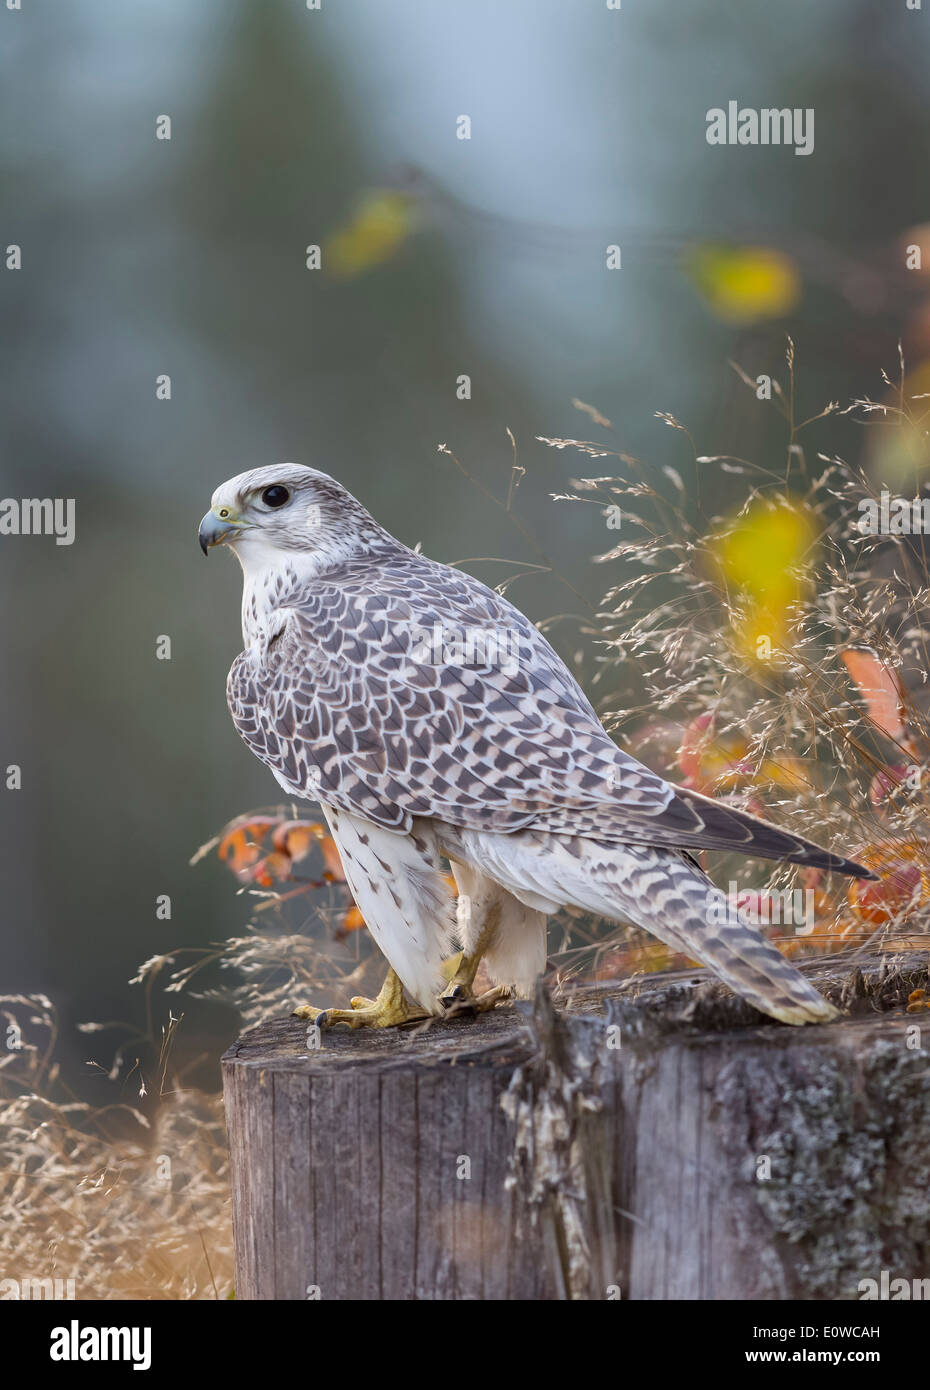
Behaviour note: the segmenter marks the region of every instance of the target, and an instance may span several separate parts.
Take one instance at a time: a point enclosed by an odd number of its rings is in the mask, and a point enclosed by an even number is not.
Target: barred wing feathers
[[[805,863],[863,877],[868,871],[795,835],[686,789],[676,788],[614,745],[576,682],[542,634],[510,603],[467,574],[421,557],[399,545],[283,595],[276,628],[264,653],[244,652],[232,665],[227,690],[231,715],[243,739],[289,792],[337,807],[389,829],[407,832],[414,817],[429,817],[459,828],[509,833],[529,826],[563,835],[584,835],[605,843],[740,850],[749,855]],[[504,650],[480,665],[426,651],[431,635],[497,633]]]

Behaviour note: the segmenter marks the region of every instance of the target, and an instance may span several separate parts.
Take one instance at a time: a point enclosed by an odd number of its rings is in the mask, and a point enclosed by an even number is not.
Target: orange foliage
[[[217,854],[242,883],[270,889],[281,883],[294,880],[294,867],[307,858],[315,848],[319,848],[324,866],[322,877],[303,881],[287,898],[332,883],[345,883],[345,877],[336,844],[323,823],[268,816],[246,815],[231,823],[220,838]],[[345,915],[339,934],[364,927],[364,920],[354,904]],[[270,838],[270,851],[266,843]]]
[[[930,902],[930,873],[926,866],[926,855],[914,845],[902,841],[867,846],[852,856],[881,877],[877,881],[853,880],[848,889],[848,901],[859,918],[874,925],[883,925],[898,917],[903,917]]]

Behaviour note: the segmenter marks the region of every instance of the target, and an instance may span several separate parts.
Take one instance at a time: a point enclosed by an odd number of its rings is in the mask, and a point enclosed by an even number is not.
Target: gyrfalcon
[[[472,987],[480,958],[496,987],[477,1002],[484,1007],[506,993],[527,996],[546,963],[546,918],[563,904],[645,928],[674,949],[701,961],[766,1015],[794,1024],[833,1019],[837,1012],[712,883],[693,857],[701,849],[721,849],[869,877],[867,869],[742,811],[668,782],[616,746],[568,669],[536,627],[511,603],[468,574],[429,559],[394,539],[334,478],[313,469],[284,463],[245,472],[219,486],[198,531],[202,549],[225,543],[236,553],[243,569],[243,650],[228,673],[227,703],[240,735],[289,795],[319,802],[342,859],[347,883],[391,970],[377,1000],[354,999],[352,1010],[297,1010],[320,1021],[386,1026],[440,1011],[451,1000],[475,1002]],[[443,966],[457,940],[465,953],[450,986],[443,990]],[[450,862],[460,894],[457,909],[444,879],[444,858]]]

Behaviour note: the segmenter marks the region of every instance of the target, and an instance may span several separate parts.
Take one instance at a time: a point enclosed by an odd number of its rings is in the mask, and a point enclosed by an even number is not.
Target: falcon
[[[318,801],[339,852],[350,891],[390,969],[377,999],[354,998],[349,1010],[321,1010],[306,1004],[294,1012],[323,1024],[386,1027],[453,1008],[484,1009],[506,996],[527,997],[545,966],[547,918],[563,905],[643,927],[676,951],[700,961],[761,1012],[793,1025],[828,1020],[838,1013],[712,882],[694,858],[703,849],[727,850],[869,878],[868,869],[753,816],[665,780],[614,744],[573,676],[537,628],[511,603],[470,575],[420,555],[390,535],[343,486],[325,473],[291,463],[246,471],[219,486],[198,531],[202,550],[225,544],[236,554],[243,571],[242,625],[244,649],[232,664],[227,683],[228,707],[240,735],[290,796]],[[483,959],[493,988],[475,995],[475,976]],[[450,981],[443,969],[458,944],[462,954]],[[447,891],[446,859],[457,883],[458,901]]]

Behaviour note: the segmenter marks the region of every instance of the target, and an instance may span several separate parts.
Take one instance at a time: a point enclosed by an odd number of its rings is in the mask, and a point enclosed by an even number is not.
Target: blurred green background
[[[930,217],[930,15],[892,0],[649,0],[627,0],[614,12],[601,0],[325,0],[317,12],[300,0],[161,0],[156,6],[103,0],[23,0],[22,11],[0,10],[0,244],[22,246],[22,270],[0,269],[2,497],[75,497],[78,538],[70,548],[43,537],[0,537],[2,765],[22,765],[22,791],[1,790],[2,989],[48,992],[69,1026],[84,1019],[140,1019],[142,998],[125,983],[148,955],[223,938],[246,924],[249,908],[218,863],[188,867],[193,850],[236,813],[278,800],[277,784],[237,739],[225,709],[224,675],[239,646],[239,570],[225,553],[202,560],[195,531],[216,484],[250,466],[291,459],[333,472],[400,538],[495,584],[538,553],[437,446],[444,442],[485,488],[506,497],[514,436],[524,469],[515,509],[569,582],[593,605],[621,569],[590,562],[615,541],[596,508],[553,505],[573,474],[613,470],[537,443],[536,435],[590,438],[693,477],[688,442],[654,417],[666,410],[688,425],[699,450],[783,462],[783,437],[726,363],[783,376],[785,332],[796,339],[804,413],[881,387],[880,370],[896,368],[899,336],[914,368],[930,356],[924,275],[905,272],[902,247]],[[705,111],[733,99],[744,105],[815,108],[815,152],[707,145]],[[549,634],[587,682],[594,668],[585,607],[560,580],[537,571],[518,579],[509,595],[536,619],[564,614]],[[233,1013],[203,1004],[185,1023],[217,1055],[236,1029]],[[862,426],[832,420],[821,447],[865,459]],[[765,247],[773,260],[740,268],[732,247]],[[607,435],[571,402],[592,402],[615,426]],[[323,271],[305,268],[307,245],[323,245]],[[604,268],[609,243],[622,246],[622,270]],[[156,919],[156,895],[171,895],[171,921]],[[155,139],[157,116],[171,116],[171,141]],[[172,660],[155,659],[159,635],[171,636]],[[156,399],[156,377],[170,374],[171,400]],[[456,119],[471,117],[471,140],[456,138]],[[460,374],[471,377],[471,400],[456,398]]]

